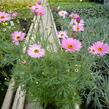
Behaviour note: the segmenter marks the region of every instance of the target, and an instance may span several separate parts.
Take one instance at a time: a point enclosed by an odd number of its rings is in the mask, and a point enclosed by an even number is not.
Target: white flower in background
[[[58,12],[59,17],[60,16],[64,18],[68,15],[67,11],[62,11],[64,10]]]
[[[65,31],[59,31],[57,35],[58,38],[63,39],[68,37],[67,32]]]

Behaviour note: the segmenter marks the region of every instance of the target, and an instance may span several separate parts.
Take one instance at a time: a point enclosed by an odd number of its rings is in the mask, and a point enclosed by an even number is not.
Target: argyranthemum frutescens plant
[[[11,41],[10,34],[15,31],[22,31],[26,33],[28,32],[28,29],[30,25],[32,19],[31,19],[33,16],[34,15],[29,13],[32,12],[27,8],[22,10],[18,9],[8,9],[7,11],[7,8],[2,8],[0,14],[0,44],[1,42],[0,47],[0,67],[2,67],[6,65],[8,65],[12,62],[14,62],[12,61],[17,59],[12,58],[8,53],[8,51],[12,50],[11,49],[9,50],[8,48],[12,48],[11,45]],[[25,15],[23,14],[26,13]],[[28,15],[30,16],[27,16]]]
[[[14,21],[18,15],[18,13],[17,12],[9,13],[4,12],[0,12],[0,29],[1,27],[0,32],[0,44],[1,42],[0,47],[0,68],[7,64],[9,64],[9,62],[10,61],[6,60],[10,58],[8,57],[13,58],[11,57],[7,54],[8,50],[7,48],[11,48],[11,45],[9,45],[11,41],[10,38],[10,33],[15,29],[15,25]]]
[[[17,84],[23,86],[22,88],[27,91],[27,94],[32,101],[39,102],[42,106],[46,107],[49,105],[55,105],[57,108],[62,109],[74,109],[76,104],[81,104],[82,100],[81,96],[85,89],[89,88],[90,89],[94,87],[95,87],[95,79],[93,74],[97,73],[101,70],[95,70],[94,72],[93,68],[97,61],[95,60],[100,60],[100,62],[104,60],[104,58],[106,58],[109,53],[109,46],[106,42],[102,41],[97,41],[92,43],[89,41],[88,45],[79,40],[77,36],[79,32],[83,32],[84,30],[84,21],[77,15],[72,15],[72,20],[69,27],[74,31],[72,31],[72,35],[67,34],[67,32],[63,30],[57,33],[57,37],[60,39],[59,44],[57,44],[57,52],[51,51],[53,50],[48,50],[48,46],[52,46],[47,44],[45,40],[40,40],[39,42],[40,37],[37,33],[35,38],[33,42],[27,48],[25,53],[22,52],[16,65],[13,71],[14,73],[13,75],[15,79]],[[32,7],[32,12],[33,12],[38,16],[43,17],[46,13],[46,12],[44,8],[41,4],[36,4],[36,5]],[[13,42],[16,45],[14,46],[19,48],[19,47],[24,38],[23,36],[20,37],[21,34],[16,34],[19,32],[12,34],[12,38]],[[62,12],[60,15],[64,18],[65,18],[67,14]]]
[[[102,18],[98,20],[97,21],[94,17],[93,19],[91,18],[88,20],[87,18],[87,23],[82,20],[78,14],[72,13],[70,16],[65,14],[61,15],[61,16],[62,18],[63,16],[63,21],[62,19],[63,24],[61,28],[62,28],[62,31],[59,31],[57,36],[61,39],[67,37],[69,34],[74,38],[80,37],[78,38],[81,39],[82,43],[84,43],[84,47],[87,48],[92,43],[93,43],[91,47],[89,47],[89,52],[94,55],[97,55],[98,53],[93,49],[98,48],[99,52],[102,47],[105,48],[104,51],[108,51],[109,48],[107,44],[103,44],[103,42],[107,41],[108,43],[108,35],[109,31],[107,31],[108,24],[108,20],[106,24],[102,22],[103,20]],[[105,58],[103,56],[104,52],[103,54],[99,54],[99,57],[100,56],[104,58],[99,58],[94,59],[94,63],[92,64],[92,68],[91,68],[94,74],[94,78],[97,78],[95,79],[94,80],[95,86],[93,88],[86,90],[86,91],[88,95],[87,103],[89,106],[88,108],[95,108],[104,109],[104,107],[108,107],[107,103],[106,100],[107,102],[108,95],[102,90],[103,86],[101,86],[102,88],[101,89],[98,85],[100,81],[101,82],[105,80],[109,75],[109,71],[108,73],[109,68],[109,66],[108,68],[109,62],[107,60],[109,59],[108,54]],[[69,27],[72,27],[72,30],[69,31]],[[105,24],[103,26],[99,26],[103,24],[101,23]],[[71,18],[71,21],[67,19]],[[71,26],[67,25],[69,24],[69,21]],[[84,26],[86,27],[84,32]],[[107,95],[107,97],[105,96],[104,98],[104,95]],[[59,15],[60,17],[60,14],[58,13]],[[66,16],[67,20],[65,18]],[[91,104],[93,106],[90,106]],[[98,77],[101,76],[100,78]],[[73,33],[72,31],[73,29]],[[89,60],[90,62],[90,59]],[[98,76],[95,76],[96,75]]]
[[[13,9],[7,5],[8,6],[0,6],[0,89],[1,100],[3,100],[2,96],[3,98],[5,94],[4,92],[6,91],[7,87],[7,82],[5,81],[10,81],[10,77],[12,74],[12,72],[11,72],[14,65],[18,59],[18,58],[21,53],[19,52],[20,46],[15,48],[14,44],[12,42],[12,38],[10,34],[15,31],[20,31],[27,32],[28,30],[29,25],[30,27],[30,23],[32,19],[31,19],[33,16],[32,12],[30,15],[31,10],[30,12],[30,10],[26,8],[22,10],[20,9],[22,8]],[[1,103],[0,106],[2,103],[1,101]],[[24,14],[25,13],[27,14]],[[30,22],[27,22],[28,21]],[[12,52],[13,51],[15,52]]]

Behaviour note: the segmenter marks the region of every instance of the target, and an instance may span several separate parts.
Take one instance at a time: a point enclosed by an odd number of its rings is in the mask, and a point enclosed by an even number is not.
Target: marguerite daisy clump
[[[26,34],[24,32],[20,31],[16,31],[12,33],[12,40],[15,45],[19,45],[19,43],[25,39]]]
[[[7,13],[3,12],[0,12],[0,23],[3,22],[10,21],[11,19],[11,15]]]
[[[74,52],[80,51],[80,50],[82,47],[82,45],[80,41],[76,39],[71,38],[67,38],[62,40],[62,45],[61,43],[62,48],[63,48],[67,51],[71,53]]]
[[[37,102],[37,101],[42,105],[44,109],[48,109],[48,107],[52,108],[52,104],[54,109],[74,109],[79,108],[79,104],[80,106],[83,102],[83,96],[81,96],[85,91],[90,88],[92,92],[92,88],[93,90],[97,86],[95,83],[97,78],[93,77],[94,75],[99,76],[95,74],[98,73],[98,68],[100,73],[105,71],[104,70],[104,66],[102,60],[103,58],[99,58],[95,56],[97,55],[102,56],[109,54],[109,45],[101,41],[96,42],[89,48],[89,53],[88,50],[87,50],[91,40],[92,40],[92,35],[84,34],[82,33],[78,34],[78,32],[80,32],[84,31],[84,22],[78,14],[72,14],[72,20],[73,22],[70,26],[69,23],[70,19],[67,17],[67,12],[65,11],[60,11],[58,14],[63,18],[68,18],[66,19],[62,19],[62,23],[60,18],[59,20],[61,31],[59,28],[59,31],[55,34],[54,35],[54,30],[51,26],[52,26],[52,22],[51,24],[50,29],[48,24],[48,28],[44,27],[40,32],[39,28],[37,32],[33,31],[33,35],[31,34],[29,42],[33,44],[26,46],[26,52],[19,55],[20,57],[16,56],[18,60],[15,66],[15,69],[13,69],[15,77],[16,83],[18,83],[18,86],[23,86],[24,90],[27,90],[27,94],[30,99]],[[39,3],[32,7],[32,11],[38,16],[43,16],[45,11],[39,0]],[[18,34],[14,33],[13,37],[13,42],[18,45],[24,38],[25,37],[19,37],[19,35]],[[19,48],[20,51],[22,46],[19,46],[17,50],[15,46],[13,47],[18,51]],[[90,55],[87,55],[90,53],[96,55],[94,56]],[[40,21],[36,23],[40,23],[42,24],[44,23]],[[40,36],[41,32],[43,32],[44,32],[44,34]],[[51,31],[48,33],[47,28]],[[50,23],[49,19],[46,23]],[[106,70],[108,74],[108,69],[106,69]],[[47,36],[45,38],[45,33]],[[44,18],[48,16],[48,15],[44,17]],[[103,65],[103,69],[102,71],[102,67]],[[108,57],[107,55],[106,60]],[[43,46],[40,45],[43,44]]]
[[[109,54],[109,45],[108,44],[101,41],[96,41],[98,42],[93,43],[91,47],[89,48],[89,52],[92,54],[100,56],[105,56],[103,55]]]
[[[72,13],[70,16],[71,20],[70,24],[72,25],[72,28],[74,32],[83,32],[84,30],[84,21],[85,20],[81,19],[81,17],[77,14]]]
[[[35,58],[40,58],[45,56],[45,49],[42,48],[41,45],[35,44],[31,45],[30,45],[27,51],[27,53],[30,57]]]

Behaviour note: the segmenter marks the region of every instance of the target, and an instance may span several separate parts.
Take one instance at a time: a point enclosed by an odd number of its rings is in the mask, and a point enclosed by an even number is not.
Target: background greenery
[[[72,3],[77,2],[81,2],[81,0],[49,0],[47,1],[56,3],[59,2],[57,3],[62,2],[68,2]],[[100,3],[104,3],[104,0],[82,0],[82,2],[95,2]]]
[[[27,7],[31,6],[37,2],[39,0],[0,0],[0,7],[5,6],[7,6],[11,8],[14,7],[14,8],[19,7],[19,8],[22,7]]]

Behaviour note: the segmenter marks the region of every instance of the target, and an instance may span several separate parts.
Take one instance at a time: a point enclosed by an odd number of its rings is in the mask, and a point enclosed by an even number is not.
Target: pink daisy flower
[[[42,48],[41,45],[34,44],[32,45],[28,48],[27,53],[30,57],[35,58],[40,58],[45,56],[45,49]]]
[[[63,11],[60,11],[59,10],[58,15],[64,18],[69,14],[67,12],[62,10]]]
[[[19,43],[25,39],[25,35],[27,35],[23,32],[19,31],[16,31],[12,33],[12,40],[15,45],[19,45]]]
[[[59,31],[57,35],[58,38],[63,39],[68,37],[67,32],[65,31]]]
[[[41,9],[40,8],[36,14],[39,16],[43,16],[47,13],[46,12],[44,8]]]
[[[93,43],[91,47],[89,47],[89,52],[92,54],[100,56],[105,56],[103,55],[109,54],[109,45],[106,43],[101,42],[103,41],[98,41],[94,43]]]
[[[62,48],[63,48],[67,51],[72,53],[73,52],[80,51],[80,50],[82,47],[82,45],[80,41],[76,39],[70,38],[65,38],[67,39],[63,39],[62,42]]]
[[[73,31],[78,32],[83,32],[84,30],[84,25],[78,24],[77,25],[73,25],[73,29],[72,27]]]
[[[4,12],[0,12],[0,23],[3,22],[10,21],[11,19],[11,18],[10,14]]]
[[[44,16],[46,12],[44,7],[41,5],[37,4],[31,7],[33,8],[31,8],[32,12],[33,12],[37,15],[40,16]]]
[[[32,12],[35,12],[41,8],[42,8],[42,6],[38,4],[35,5],[31,7]]]

